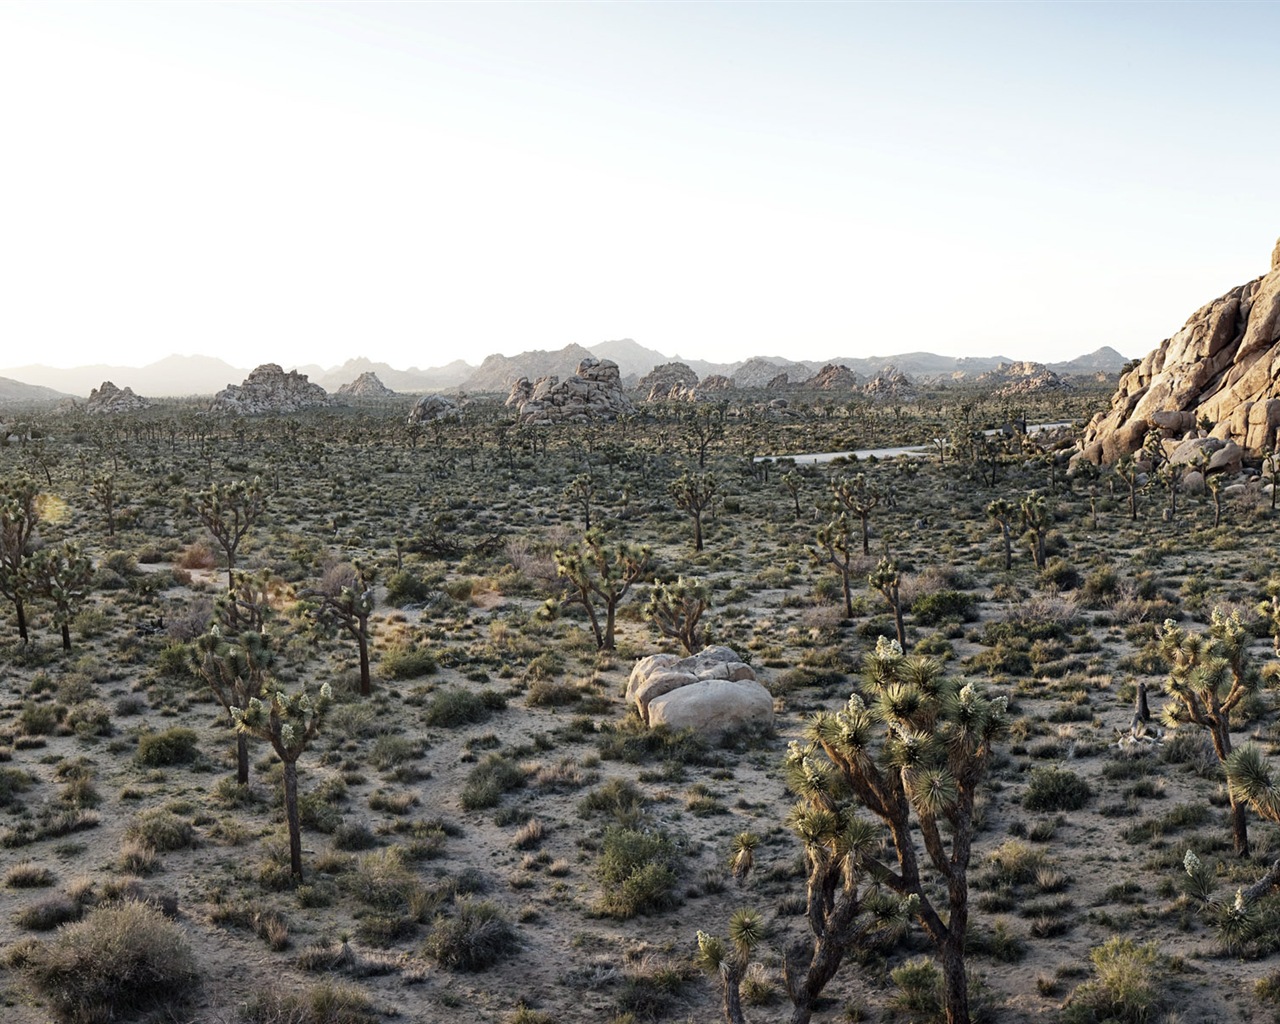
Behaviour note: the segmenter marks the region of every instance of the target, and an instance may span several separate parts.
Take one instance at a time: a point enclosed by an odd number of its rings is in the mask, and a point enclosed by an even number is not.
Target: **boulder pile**
[[[85,411],[92,415],[132,412],[148,408],[153,404],[147,399],[137,395],[127,386],[121,390],[110,381],[104,381],[100,387],[92,390],[87,401]]]
[[[363,399],[393,398],[397,394],[381,382],[376,373],[369,371],[361,374],[353,381],[340,386],[336,394],[340,396]]]
[[[263,364],[253,370],[241,385],[230,385],[216,394],[210,406],[211,412],[224,412],[239,415],[254,415],[268,413],[288,413],[329,404],[329,396],[322,387],[309,381],[307,375],[292,371],[285,373],[278,364]]]
[[[412,424],[455,419],[459,418],[460,412],[458,406],[451,398],[438,394],[428,394],[419,399],[413,407],[408,416],[408,423]]]
[[[705,732],[720,732],[745,726],[771,727],[773,723],[773,699],[768,690],[758,682],[753,670],[731,648],[711,645],[692,657],[682,658],[674,654],[657,654],[639,660],[632,669],[625,698],[635,704],[643,720],[651,727],[664,724],[675,730],[691,727]]]
[[[545,425],[561,422],[587,422],[599,419],[612,420],[635,409],[622,387],[619,370],[616,362],[592,358],[581,360],[574,375],[561,382],[555,375],[542,377],[532,383],[525,376],[516,381],[505,404],[516,409],[522,422],[533,425]]]

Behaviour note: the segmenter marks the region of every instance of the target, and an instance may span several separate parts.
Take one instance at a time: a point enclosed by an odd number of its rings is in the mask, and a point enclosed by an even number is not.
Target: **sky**
[[[335,365],[361,355],[403,368],[628,337],[665,354],[727,362],[761,354],[810,359],[923,351],[1055,361],[1110,345],[1129,357],[1146,354],[1208,300],[1266,271],[1280,228],[1280,132],[1275,131],[1280,5],[1211,3],[392,3],[4,3],[0,11],[0,365],[145,364],[173,353],[218,355],[235,364]]]

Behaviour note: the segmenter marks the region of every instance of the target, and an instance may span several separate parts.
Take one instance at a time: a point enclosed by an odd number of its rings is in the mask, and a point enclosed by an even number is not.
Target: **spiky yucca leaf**
[[[1270,767],[1260,749],[1251,743],[1233,751],[1228,757],[1224,766],[1230,792],[1237,797],[1245,799],[1256,812],[1272,821],[1280,822],[1280,789],[1276,783]]]
[[[908,769],[903,772],[904,785],[913,804],[922,815],[936,817],[955,804],[958,797],[958,789],[957,780],[950,770],[944,767],[921,769]]]
[[[727,966],[725,943],[718,937],[699,931],[697,935],[698,951],[695,957],[695,964],[709,976],[719,976]]]
[[[730,869],[734,878],[740,881],[749,875],[754,865],[754,852],[760,837],[750,832],[742,832],[735,836],[732,843],[732,853],[730,861]]]
[[[765,924],[762,915],[753,908],[740,908],[731,916],[728,928],[729,938],[744,960],[756,946],[765,938]]]

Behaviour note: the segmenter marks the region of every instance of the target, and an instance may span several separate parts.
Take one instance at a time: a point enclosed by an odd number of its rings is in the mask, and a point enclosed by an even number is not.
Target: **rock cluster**
[[[381,382],[376,373],[370,371],[362,373],[354,380],[339,387],[337,392],[338,396],[366,399],[395,397],[396,393]]]
[[[784,372],[778,374],[766,382],[765,387],[770,388],[779,388],[787,386],[789,382],[789,378],[788,373]]]
[[[634,411],[634,407],[622,388],[618,365],[610,360],[599,360],[592,357],[581,360],[573,376],[561,381],[555,376],[542,377],[532,383],[525,376],[516,381],[505,404],[516,409],[522,422],[534,425],[542,425],[560,422],[586,422],[597,419],[614,419],[620,415]]]
[[[329,405],[329,396],[323,388],[308,381],[307,375],[292,371],[285,373],[278,364],[263,364],[254,369],[241,385],[230,385],[216,394],[210,406],[210,411],[247,415],[294,412],[309,408]]]
[[[674,654],[658,654],[641,659],[635,664],[629,678],[626,699],[634,702],[643,720],[651,727],[664,724],[675,730],[691,727],[706,732],[719,732],[743,726],[770,727],[773,723],[773,700],[768,690],[758,682],[752,669],[730,647],[710,646],[697,654],[683,659]]]
[[[873,400],[886,401],[908,400],[917,397],[918,389],[913,379],[892,365],[886,365],[860,389]]]
[[[90,414],[106,414],[130,412],[148,408],[153,404],[147,399],[137,395],[127,385],[124,389],[117,388],[112,381],[104,381],[100,387],[92,390],[85,407],[85,411]]]
[[[698,374],[682,362],[671,362],[653,368],[651,372],[640,378],[636,385],[638,390],[647,396],[648,401],[662,400],[670,396],[675,388],[695,388],[698,383]]]
[[[1108,412],[1097,414],[1088,426],[1082,442],[1082,456],[1092,462],[1110,462],[1138,450],[1149,430],[1158,429],[1166,439],[1179,440],[1202,424],[1210,436],[1255,452],[1276,446],[1280,428],[1280,318],[1280,242],[1272,255],[1270,272],[1232,290],[1197,310],[1180,330],[1122,376]]]
[[[862,378],[856,373],[843,365],[826,364],[815,375],[804,381],[802,386],[811,390],[838,391],[854,391],[862,384]]]
[[[978,376],[977,383],[994,387],[994,397],[1013,397],[1067,390],[1071,387],[1056,373],[1043,364],[1029,360],[1003,364]]]
[[[419,399],[412,408],[408,416],[408,423],[412,424],[457,419],[460,415],[460,411],[456,403],[449,397],[438,394],[428,394]]]

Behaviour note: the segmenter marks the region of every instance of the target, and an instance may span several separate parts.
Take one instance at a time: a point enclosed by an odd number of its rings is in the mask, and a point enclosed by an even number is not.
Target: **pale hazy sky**
[[[759,353],[809,359],[921,350],[1060,360],[1109,344],[1129,356],[1145,354],[1207,300],[1265,271],[1280,228],[1279,6],[1268,4],[680,4],[293,4],[99,3],[0,3],[0,364],[145,363],[173,352],[220,354],[237,365],[323,363],[364,355],[402,367],[626,337],[666,353],[726,361]]]

